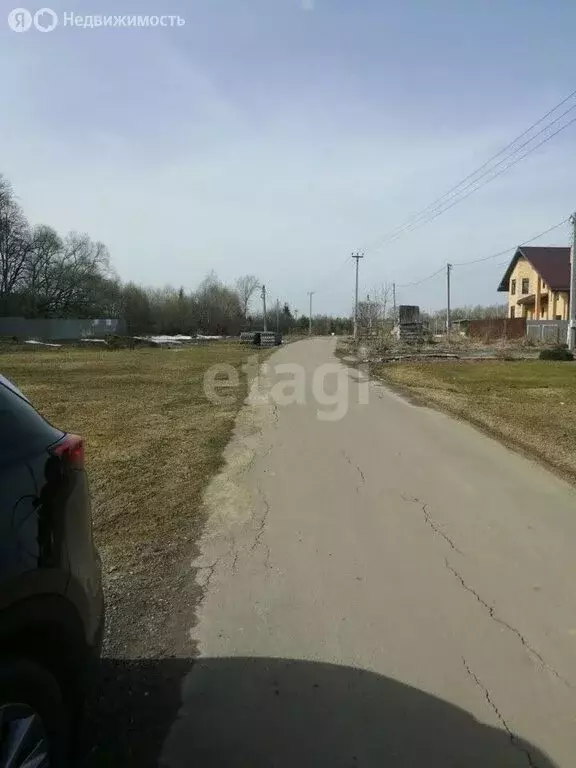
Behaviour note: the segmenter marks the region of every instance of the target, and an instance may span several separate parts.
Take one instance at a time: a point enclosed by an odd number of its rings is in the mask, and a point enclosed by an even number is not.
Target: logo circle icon
[[[58,17],[55,11],[49,8],[43,8],[34,13],[33,21],[35,28],[39,31],[44,33],[53,31],[58,24]]]
[[[31,13],[26,8],[15,8],[8,15],[8,24],[11,30],[15,32],[25,32],[29,30],[32,24],[33,18]]]

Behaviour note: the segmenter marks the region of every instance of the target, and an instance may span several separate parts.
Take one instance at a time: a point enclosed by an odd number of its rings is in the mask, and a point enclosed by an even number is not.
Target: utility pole
[[[312,334],[312,298],[315,293],[316,292],[308,292],[309,298],[309,336],[313,335]]]
[[[358,334],[358,290],[359,268],[359,260],[364,257],[364,253],[357,252],[352,254],[352,258],[356,260],[355,292],[354,320],[354,338],[356,341]]]
[[[569,308],[568,341],[569,350],[573,351],[576,347],[576,266],[575,262],[576,258],[576,211],[570,218],[570,222],[572,226],[572,242],[570,266],[571,264],[570,281]]]
[[[393,286],[393,317],[394,325],[396,322],[396,315],[397,311],[396,298],[396,284],[394,281]]]
[[[280,304],[278,298],[276,301],[276,333],[279,333],[280,329]]]
[[[370,304],[370,298],[368,293],[367,295],[367,305],[369,316],[369,327],[370,337],[372,334],[372,308]]]
[[[266,287],[264,284],[262,287],[262,294],[261,294],[263,302],[263,329],[266,333],[267,329],[266,300]]]
[[[452,264],[447,263],[447,270],[446,274],[447,278],[447,303],[446,326],[446,332],[449,337],[451,330],[451,293],[450,278],[451,276]]]

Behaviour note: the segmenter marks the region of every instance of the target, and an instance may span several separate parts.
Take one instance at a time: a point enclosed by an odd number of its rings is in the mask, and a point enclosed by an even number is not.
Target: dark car
[[[104,618],[100,561],[93,541],[89,497],[84,462],[84,446],[81,438],[56,429],[40,416],[18,389],[0,375],[0,768],[49,768],[62,765],[69,752],[93,661],[99,654]]]

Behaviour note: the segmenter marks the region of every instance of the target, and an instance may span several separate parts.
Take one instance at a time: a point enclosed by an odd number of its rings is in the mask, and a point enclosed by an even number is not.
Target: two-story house
[[[543,247],[519,246],[500,283],[498,291],[508,293],[508,318],[523,317],[530,320],[540,319],[545,320],[568,320],[570,280],[570,247]]]

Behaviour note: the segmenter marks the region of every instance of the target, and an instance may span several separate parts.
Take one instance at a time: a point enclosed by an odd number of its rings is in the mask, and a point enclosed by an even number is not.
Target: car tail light
[[[84,443],[82,438],[76,435],[68,434],[59,442],[50,448],[50,453],[55,456],[60,457],[72,467],[81,470],[84,466]]]

